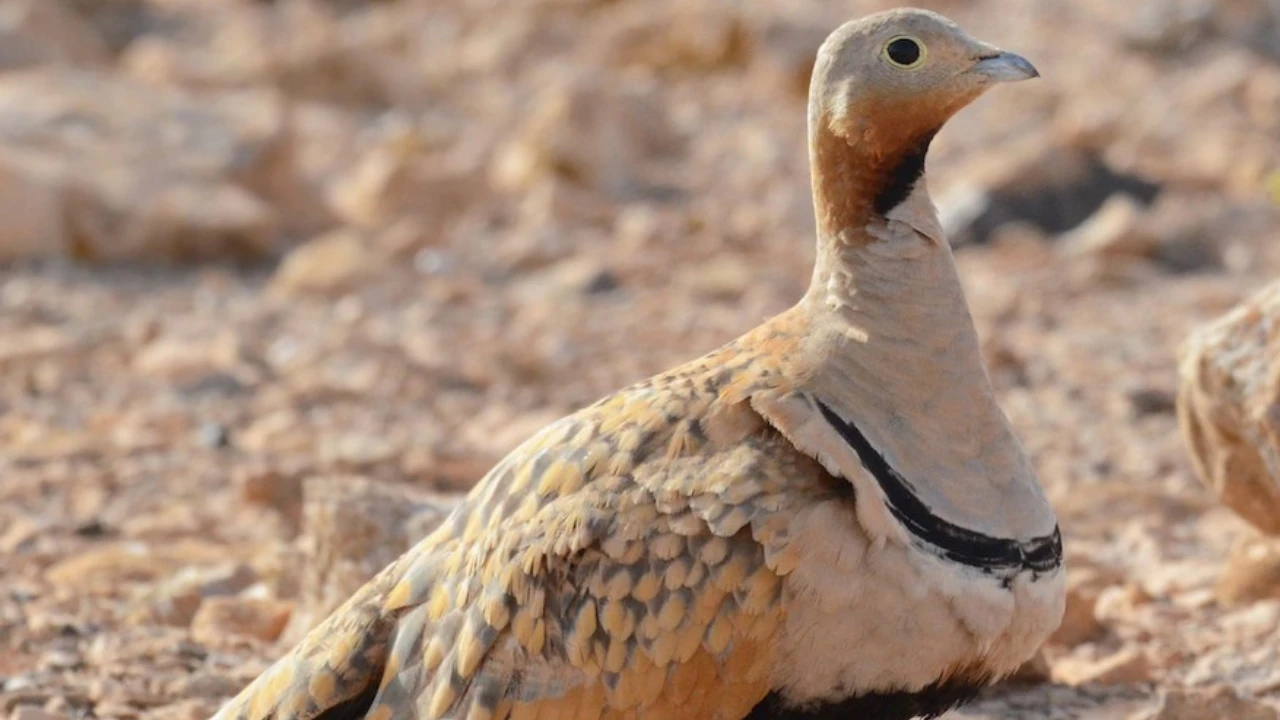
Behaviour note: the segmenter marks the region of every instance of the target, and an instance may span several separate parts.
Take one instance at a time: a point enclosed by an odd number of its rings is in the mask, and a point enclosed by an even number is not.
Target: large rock
[[[288,167],[289,115],[283,101],[271,91],[241,91],[196,96],[146,86],[86,70],[41,69],[0,76],[0,262],[24,257],[69,255],[86,260],[185,260],[260,256],[273,251],[279,225],[276,206],[291,206],[294,194],[304,194],[293,168]]]
[[[1280,283],[1274,283],[1215,322],[1195,331],[1180,349],[1178,415],[1183,434],[1199,476],[1227,506],[1266,534],[1280,534],[1280,328]]]

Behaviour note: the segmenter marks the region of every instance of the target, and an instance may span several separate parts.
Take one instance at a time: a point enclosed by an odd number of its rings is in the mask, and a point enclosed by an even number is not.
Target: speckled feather
[[[367,717],[440,719],[625,718],[741,718],[767,694],[771,636],[782,620],[781,577],[788,572],[787,519],[794,505],[837,495],[845,488],[769,426],[749,404],[753,396],[787,392],[788,365],[798,346],[799,317],[786,314],[715,353],[616,393],[545,428],[493,468],[442,526],[382,573],[223,710],[220,718],[312,718],[379,685]]]

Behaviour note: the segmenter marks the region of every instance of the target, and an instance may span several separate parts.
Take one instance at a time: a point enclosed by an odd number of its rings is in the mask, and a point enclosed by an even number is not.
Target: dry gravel
[[[0,0],[0,261],[0,487],[0,717],[203,718],[247,682],[372,563],[430,526],[449,498],[540,425],[609,391],[712,348],[796,300],[806,283],[813,254],[803,132],[805,74],[817,42],[840,21],[889,3],[815,0],[751,5],[723,0],[390,0],[374,3],[303,0]],[[1176,349],[1192,329],[1222,314],[1280,272],[1280,7],[1275,0],[1159,1],[955,0],[931,3],[982,37],[1032,57],[1044,79],[991,93],[941,134],[931,161],[931,184],[958,241],[958,261],[999,393],[1061,515],[1072,570],[1069,620],[1035,667],[955,718],[1273,718],[1280,703],[1280,582],[1275,545],[1219,505],[1194,477],[1175,422]]]

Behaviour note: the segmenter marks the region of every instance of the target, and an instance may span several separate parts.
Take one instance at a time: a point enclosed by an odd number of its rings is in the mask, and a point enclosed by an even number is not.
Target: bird
[[[1026,452],[996,400],[956,266],[923,177],[928,146],[950,117],[995,85],[1039,75],[1026,58],[975,39],[939,13],[899,8],[844,23],[822,42],[812,71],[807,118],[817,252],[810,286],[795,305],[702,357],[615,392],[537,431],[485,474],[441,525],[380,572],[219,711],[215,720],[392,720],[896,720],[939,716],[1029,661],[1062,619],[1066,570],[1058,521]]]

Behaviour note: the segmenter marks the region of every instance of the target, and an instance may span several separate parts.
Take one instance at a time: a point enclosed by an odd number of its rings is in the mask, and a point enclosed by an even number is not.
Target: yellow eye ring
[[[886,44],[882,53],[887,62],[893,66],[902,69],[914,69],[922,66],[928,55],[926,46],[918,39],[910,36],[902,35],[893,38]]]

